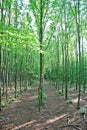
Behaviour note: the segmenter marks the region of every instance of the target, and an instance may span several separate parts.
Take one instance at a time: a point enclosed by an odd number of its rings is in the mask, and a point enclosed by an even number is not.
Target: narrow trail
[[[44,102],[44,107],[43,105],[42,110],[39,114],[38,109],[38,99],[37,101],[38,96],[37,93],[38,95],[37,89],[38,91],[38,85],[34,85],[28,90],[22,94],[10,105],[1,112],[0,115],[4,119],[0,120],[0,130],[65,130],[64,128],[59,129],[60,126],[68,124],[67,123],[67,117],[70,116],[70,121],[74,123],[74,124],[78,122],[78,123],[80,122],[79,115],[78,111],[70,104],[67,104],[62,96],[58,95],[58,93],[54,88],[50,87],[50,85],[46,83],[45,83],[44,87],[46,92],[47,97],[45,101]],[[65,129],[67,130],[75,130],[71,128],[70,129]]]

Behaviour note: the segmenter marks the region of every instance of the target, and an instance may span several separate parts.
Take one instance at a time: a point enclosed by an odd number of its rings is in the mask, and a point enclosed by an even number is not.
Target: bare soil
[[[77,94],[78,94],[76,90],[72,90],[69,92],[69,96],[73,103],[67,103],[64,98],[64,97],[59,95],[56,89],[52,87],[49,83],[45,83],[44,86],[44,87],[47,97],[44,101],[44,103],[41,112],[38,112],[38,84],[33,84],[31,88],[22,94],[14,101],[7,107],[2,110],[0,114],[1,119],[0,120],[0,130],[87,130],[87,117],[83,118],[83,115],[79,113],[81,112],[76,108],[77,100]],[[87,93],[85,94],[81,94],[81,107],[87,107]]]

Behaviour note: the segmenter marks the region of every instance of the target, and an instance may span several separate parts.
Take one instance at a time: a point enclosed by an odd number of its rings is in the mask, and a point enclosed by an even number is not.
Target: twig
[[[80,128],[77,128],[82,126],[78,125],[63,125],[65,126],[61,126],[58,128],[62,128],[65,127],[63,128],[68,127],[72,127],[78,130],[80,130]]]

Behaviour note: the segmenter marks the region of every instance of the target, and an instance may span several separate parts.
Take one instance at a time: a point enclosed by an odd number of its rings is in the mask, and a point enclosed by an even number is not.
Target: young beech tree
[[[76,19],[76,25],[77,33],[77,37],[78,41],[77,39],[78,43],[78,49],[79,53],[78,57],[79,61],[79,78],[78,76],[79,83],[79,87],[78,100],[77,108],[80,108],[80,98],[81,84],[81,47],[80,34],[80,0],[78,0],[75,6],[77,6]],[[74,4],[75,4],[75,3],[74,2]]]
[[[1,57],[2,51],[1,53],[2,49],[2,45],[0,43],[0,111],[1,109],[1,104],[2,100],[1,91],[1,75],[2,69],[1,65],[2,65],[1,61],[3,61],[1,59],[2,55]],[[4,25],[4,0],[1,0],[0,4],[1,6],[1,13],[0,26],[2,26]],[[3,27],[2,28],[2,30],[0,30],[1,35],[3,35]],[[3,37],[1,37],[2,42],[3,41]]]
[[[38,102],[39,110],[40,112],[40,106],[42,106],[43,102],[42,104],[43,98],[42,100],[43,90],[43,63],[44,65],[43,60],[43,45],[44,41],[43,38],[44,40],[44,35],[43,35],[45,32],[46,25],[48,20],[48,16],[47,18],[49,9],[49,4],[50,0],[42,0],[38,1],[40,0],[35,1],[37,0],[32,0],[31,2],[30,0],[31,12],[32,14],[33,12],[33,17],[35,18],[35,22],[37,33],[37,37],[40,44],[39,50],[40,56],[40,61],[39,59],[40,63],[40,82],[38,90],[38,95],[39,103]]]

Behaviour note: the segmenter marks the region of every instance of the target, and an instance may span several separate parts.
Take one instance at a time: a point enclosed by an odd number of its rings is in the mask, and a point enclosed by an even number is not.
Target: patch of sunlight
[[[37,96],[33,96],[29,97],[29,100],[32,100],[37,98],[39,96],[35,95]]]
[[[22,102],[21,101],[17,99],[13,102],[18,103]]]
[[[39,129],[37,130],[42,130],[44,126],[51,124],[57,121],[61,120],[66,117],[69,113],[65,113],[67,114],[62,114],[61,116],[55,117],[52,119],[48,119],[43,122],[44,123],[39,123],[35,125],[35,128]]]
[[[31,90],[36,90],[37,89],[38,91],[38,87],[32,87],[28,89]]]
[[[46,123],[46,124],[50,124],[63,118],[67,116],[67,114],[63,114],[63,115],[56,117],[52,119],[47,120]]]
[[[14,110],[15,110],[15,107],[22,102],[20,101],[22,100],[15,99],[13,103],[11,104],[10,108]]]
[[[77,103],[78,102],[78,98],[76,98],[72,100],[73,103]],[[81,98],[80,101],[82,100]]]
[[[27,122],[17,127],[17,126],[11,130],[16,130],[26,127],[24,126],[32,125],[34,125],[32,124],[36,122],[36,120],[32,120],[34,121]]]

